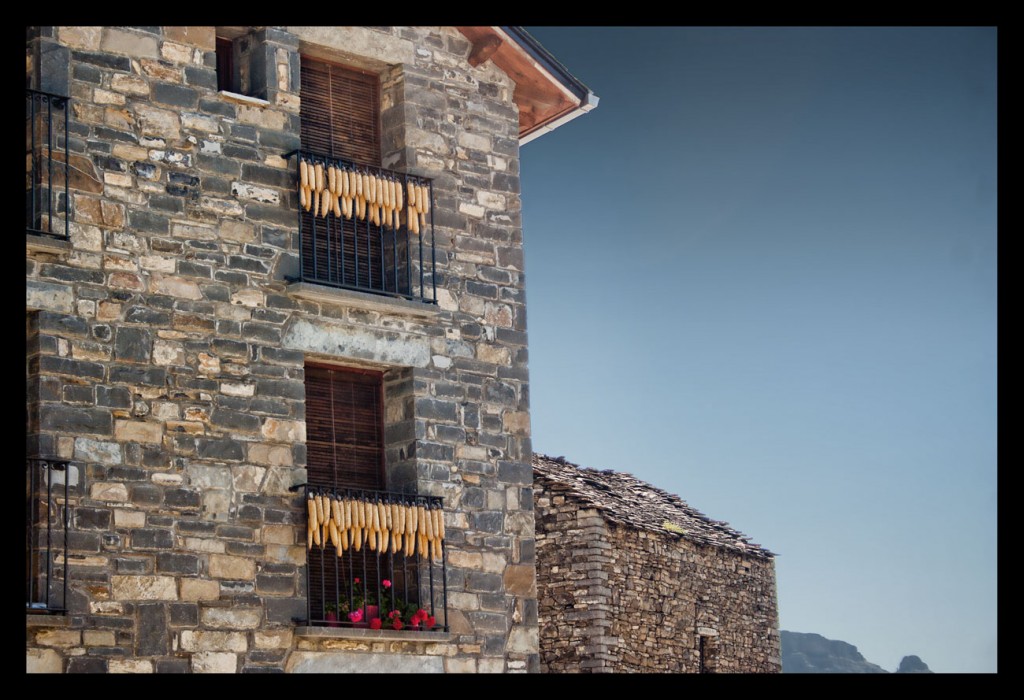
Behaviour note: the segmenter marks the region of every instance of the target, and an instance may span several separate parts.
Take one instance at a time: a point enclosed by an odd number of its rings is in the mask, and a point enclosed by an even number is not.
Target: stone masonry
[[[248,100],[217,92],[214,27],[42,27],[29,34],[27,71],[34,87],[65,86],[72,100],[69,160],[77,164],[70,194],[70,242],[64,246],[29,240],[27,258],[29,453],[72,459],[67,615],[27,617],[27,670],[45,672],[220,672],[374,670],[387,658],[390,668],[455,672],[538,671],[539,655],[517,115],[513,81],[489,61],[473,69],[466,61],[471,46],[455,28],[243,27],[251,52]],[[308,359],[386,371],[388,478],[414,480],[419,493],[445,498],[450,635],[438,642],[360,641],[302,636],[293,621],[306,615],[304,503],[289,487],[305,482],[304,364]],[[281,156],[299,146],[299,52],[373,71],[380,75],[383,167],[433,179],[438,304],[433,306],[350,293],[300,294],[286,278],[299,264],[295,163]]]
[[[782,671],[773,555],[723,523],[712,521],[677,498],[626,474],[580,468],[562,460],[534,454],[541,669],[546,672],[691,673],[776,673]]]

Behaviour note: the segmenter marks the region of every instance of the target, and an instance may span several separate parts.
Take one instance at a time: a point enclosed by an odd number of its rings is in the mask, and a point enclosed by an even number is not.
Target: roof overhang
[[[524,144],[593,109],[598,103],[598,97],[576,78],[521,27],[460,27],[457,29],[469,40],[472,46],[469,56],[470,65],[476,66],[490,59],[513,80],[516,85],[513,98],[519,109],[519,144]]]

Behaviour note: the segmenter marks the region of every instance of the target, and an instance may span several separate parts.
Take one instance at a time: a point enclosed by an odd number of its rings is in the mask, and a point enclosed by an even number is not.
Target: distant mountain
[[[917,655],[910,655],[904,657],[901,661],[896,673],[933,673],[925,663]]]
[[[784,673],[889,673],[885,669],[864,659],[855,646],[842,641],[828,639],[818,634],[792,632],[781,630],[782,669]],[[903,658],[896,673],[932,673],[927,665],[917,656],[911,655]]]

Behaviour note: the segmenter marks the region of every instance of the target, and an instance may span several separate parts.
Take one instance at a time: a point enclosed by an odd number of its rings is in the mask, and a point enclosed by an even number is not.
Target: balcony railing
[[[292,489],[304,492],[307,512],[307,624],[316,626],[421,631],[448,631],[446,568],[442,499],[437,497],[417,496],[391,492],[325,488],[301,484]]]
[[[69,462],[65,460],[38,458],[29,458],[27,462],[26,537],[26,606],[28,613],[65,613],[67,590],[66,566],[68,546],[67,537],[69,518]]]
[[[360,164],[303,150],[294,150],[282,156],[294,160],[300,200],[298,216],[301,242],[300,281],[437,304],[436,293],[432,180]]]
[[[63,96],[26,89],[26,233],[60,239],[67,239],[69,235],[68,198],[69,181],[68,150],[68,128],[69,98]]]

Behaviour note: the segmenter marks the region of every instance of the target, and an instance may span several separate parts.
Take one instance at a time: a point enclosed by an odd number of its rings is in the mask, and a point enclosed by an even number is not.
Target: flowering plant
[[[430,615],[415,602],[392,601],[392,581],[386,578],[382,579],[379,586],[372,586],[369,591],[365,589],[362,580],[355,576],[352,580],[352,596],[338,601],[336,605],[326,604],[325,609],[335,608],[355,626],[377,630],[385,627],[396,631],[406,628],[425,630],[431,630],[437,626],[436,618]],[[395,609],[385,612],[382,605],[393,604]],[[377,591],[380,591],[380,600],[378,605]]]
[[[437,626],[436,618],[414,603],[403,605],[398,603],[398,609],[390,611],[386,616],[386,622],[393,630],[400,630],[407,626],[413,629],[431,630]]]
[[[358,619],[351,618],[354,612],[363,610],[366,606],[378,606],[376,591],[375,589],[365,591],[363,585],[361,578],[355,577],[353,581],[352,594],[351,598],[345,598],[339,601],[334,606],[330,603],[326,604],[328,609],[333,607],[345,614],[354,622],[361,622],[361,617]],[[390,588],[392,584],[390,580],[384,578],[381,582],[381,587],[386,591]]]

